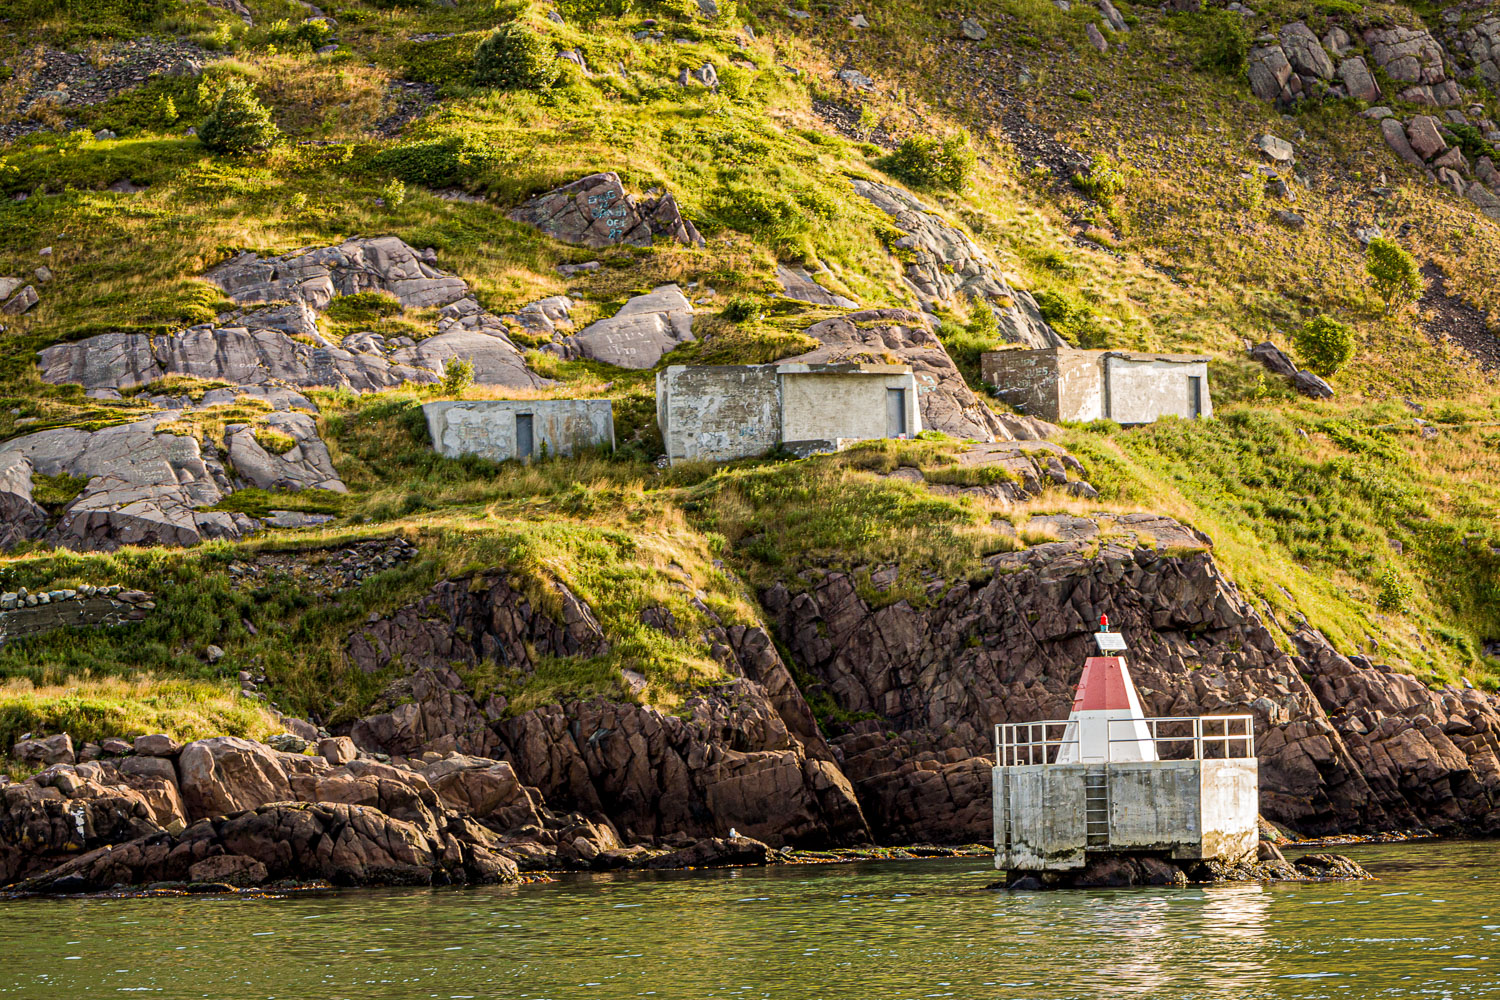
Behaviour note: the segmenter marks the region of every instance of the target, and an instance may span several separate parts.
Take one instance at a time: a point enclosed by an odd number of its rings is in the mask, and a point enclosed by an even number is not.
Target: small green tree
[[[1378,237],[1370,241],[1367,251],[1367,269],[1376,292],[1385,302],[1387,312],[1414,301],[1422,295],[1426,288],[1426,283],[1413,256],[1393,240]]]
[[[520,22],[511,22],[498,27],[476,46],[474,80],[477,85],[510,90],[545,90],[551,86],[558,74],[556,53],[549,42],[532,28]]]
[[[1351,327],[1326,315],[1321,315],[1304,324],[1293,336],[1293,346],[1298,356],[1309,369],[1321,376],[1331,376],[1354,356],[1356,348],[1355,336]]]
[[[904,140],[896,151],[880,160],[877,166],[913,187],[933,189],[963,190],[976,160],[967,132],[961,132],[943,141],[933,137],[916,136]]]
[[[1413,592],[1411,585],[1397,571],[1394,567],[1388,567],[1382,574],[1379,581],[1379,591],[1377,597],[1377,606],[1380,610],[1393,613],[1405,612],[1410,608]]]
[[[212,111],[199,128],[198,136],[203,145],[217,153],[238,154],[270,148],[279,139],[280,131],[272,120],[269,110],[259,102],[249,84],[231,77],[227,82]]]
[[[474,384],[474,366],[471,360],[454,358],[448,361],[444,368],[443,376],[440,386],[441,394],[461,399],[463,393]]]

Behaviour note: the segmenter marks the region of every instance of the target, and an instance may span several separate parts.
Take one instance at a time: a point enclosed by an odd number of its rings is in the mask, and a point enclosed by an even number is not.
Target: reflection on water
[[[1367,847],[1351,852],[1382,877],[1374,882],[1025,894],[984,890],[996,875],[981,861],[931,861],[708,872],[575,876],[551,885],[470,889],[330,892],[277,899],[35,900],[0,902],[0,997],[74,997],[136,993],[175,998],[554,998],[696,998],[1058,1000],[1144,996],[1191,1000],[1366,998],[1500,998],[1500,843],[1428,844]]]

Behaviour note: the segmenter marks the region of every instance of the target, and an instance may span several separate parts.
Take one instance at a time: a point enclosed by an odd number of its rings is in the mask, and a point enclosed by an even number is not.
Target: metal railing
[[[1253,758],[1255,754],[1252,714],[1191,717],[1169,717],[1109,720],[1108,759],[1075,761],[1082,763],[1116,762],[1115,746],[1149,741],[1158,760],[1187,760]],[[1080,756],[1077,728],[1071,738],[1067,738],[1068,719],[998,724],[995,728],[996,763],[1001,766],[1056,764],[1065,746],[1073,746],[1075,758]],[[1117,760],[1138,760],[1138,756],[1121,754]],[[1147,735],[1140,735],[1137,725],[1146,726]]]

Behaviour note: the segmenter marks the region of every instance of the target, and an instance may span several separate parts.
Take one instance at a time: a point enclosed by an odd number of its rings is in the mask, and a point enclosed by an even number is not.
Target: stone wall
[[[442,401],[422,405],[433,447],[441,454],[452,459],[470,453],[496,462],[542,454],[569,455],[586,448],[613,448],[615,444],[612,405],[609,399],[545,399],[537,400]],[[518,417],[530,416],[532,431],[531,452],[526,456],[518,453]]]
[[[60,628],[85,626],[108,627],[144,619],[155,606],[152,596],[142,591],[124,590],[118,586],[98,587],[89,585],[78,589],[68,588],[33,594],[23,588],[13,593],[0,594],[0,645],[19,638],[46,633]]]

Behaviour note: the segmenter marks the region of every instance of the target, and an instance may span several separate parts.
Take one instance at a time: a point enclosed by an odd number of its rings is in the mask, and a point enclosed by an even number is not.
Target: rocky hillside
[[[19,3],[0,13],[0,741],[9,754],[0,878],[30,878],[80,852],[131,839],[133,854],[56,870],[81,884],[231,877],[224,855],[268,866],[256,879],[425,870],[431,879],[493,879],[552,864],[691,864],[671,851],[719,852],[731,828],[774,848],[986,840],[992,726],[1062,714],[1099,613],[1123,624],[1150,712],[1254,712],[1267,818],[1299,831],[1500,831],[1500,402],[1493,312],[1500,244],[1495,18],[1477,7],[996,1],[974,8],[492,0],[107,0]],[[922,386],[920,439],[864,443],[833,455],[664,465],[654,376],[665,364],[908,363]],[[1056,426],[1010,411],[982,384],[982,351],[1054,346],[1210,353],[1214,420]],[[617,449],[519,464],[437,456],[419,405],[437,399],[609,398]],[[320,866],[265,857],[292,826],[311,845],[357,829],[348,854]],[[254,780],[204,790],[221,754]],[[1407,268],[1393,285],[1368,269],[1381,253]]]

